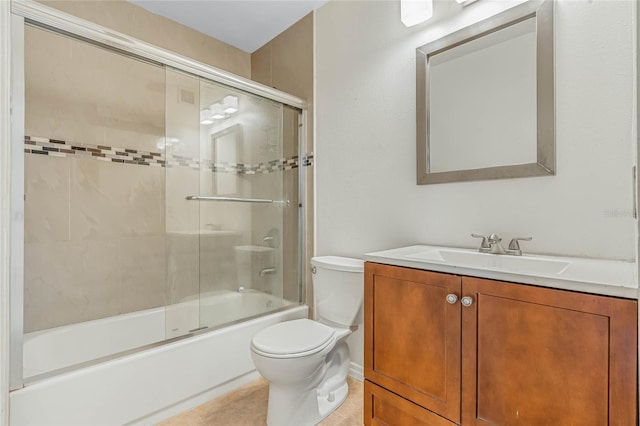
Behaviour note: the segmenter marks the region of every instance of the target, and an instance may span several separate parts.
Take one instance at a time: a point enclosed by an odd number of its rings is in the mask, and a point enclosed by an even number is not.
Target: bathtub
[[[200,328],[200,324],[215,327],[272,311],[293,303],[284,299],[253,290],[242,292],[224,290],[205,293],[198,299],[192,301],[89,321],[25,334],[23,344],[23,375],[27,378],[130,350],[187,334],[192,330]]]
[[[252,362],[249,347],[252,336],[266,326],[282,321],[308,317],[308,308],[270,295],[253,291],[243,293],[224,291],[206,294],[198,301],[158,308],[32,333],[25,335],[23,352],[25,375],[40,374],[62,369],[55,374],[46,374],[29,379],[25,387],[10,393],[10,425],[87,425],[152,424],[200,404],[258,377]],[[199,323],[199,315],[210,328],[223,323],[237,322],[213,330],[139,351],[130,351],[135,348],[161,341]],[[266,308],[276,312],[243,321],[239,319],[260,315]],[[165,323],[168,315],[174,313],[173,319],[169,328]],[[102,357],[111,357],[101,362],[90,362]],[[123,356],[115,357],[111,355],[125,351]],[[177,306],[179,315],[175,316]]]

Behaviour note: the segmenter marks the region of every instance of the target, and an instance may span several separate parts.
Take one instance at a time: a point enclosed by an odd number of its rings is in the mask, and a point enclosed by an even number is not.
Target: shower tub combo
[[[314,156],[306,152],[306,104],[304,100],[127,36],[31,0],[12,0],[13,149],[22,155],[12,163],[13,192],[20,195],[11,215],[27,218],[12,230],[13,249],[11,294],[10,425],[81,425],[154,424],[259,377],[251,358],[250,341],[256,333],[271,324],[308,317],[303,280],[305,268],[306,174]]]
[[[24,341],[24,373],[38,374],[52,372],[49,378],[45,375],[11,394],[11,425],[36,425],[147,424],[151,424],[183,411],[259,377],[251,360],[250,351],[251,338],[257,331],[277,322],[308,317],[308,308],[268,294],[252,291],[240,293],[228,291],[215,293],[200,301],[201,315],[215,316],[228,325],[192,336],[184,336],[142,351],[130,351],[145,343],[152,345],[163,340],[165,331],[165,308],[158,308],[27,334]],[[275,310],[272,314],[254,317],[262,313]],[[72,371],[58,370],[74,366]],[[233,318],[244,318],[233,324]],[[100,362],[100,357],[113,358]],[[92,364],[82,368],[83,362]]]

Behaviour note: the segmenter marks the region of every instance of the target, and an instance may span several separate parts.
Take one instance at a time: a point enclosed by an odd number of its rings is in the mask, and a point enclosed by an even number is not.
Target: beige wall
[[[124,0],[37,0],[41,3],[59,10],[117,31],[202,62],[247,78],[251,78],[251,61],[250,54],[204,34],[165,18],[147,11]]]
[[[313,78],[313,13],[310,13],[252,54],[251,59],[252,79],[261,83],[297,96],[307,101],[308,106],[306,135],[307,143],[306,153],[313,153],[313,107],[314,101]],[[308,306],[313,307],[313,299],[310,270],[308,262],[313,253],[313,166],[307,168],[307,210],[306,237],[307,243],[304,254],[306,268],[305,277],[307,300]],[[284,242],[290,247],[294,246],[294,241]],[[293,265],[285,265],[285,269],[291,269]],[[295,189],[289,188],[290,193]]]

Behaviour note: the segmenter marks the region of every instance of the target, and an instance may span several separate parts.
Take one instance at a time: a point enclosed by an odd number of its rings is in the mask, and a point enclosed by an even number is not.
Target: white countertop
[[[636,299],[638,298],[638,268],[635,262],[552,256],[538,256],[526,255],[522,258],[545,259],[570,262],[569,266],[561,273],[553,274],[529,274],[520,272],[488,267],[477,267],[465,265],[458,265],[445,261],[418,259],[410,257],[416,253],[445,249],[458,250],[468,250],[426,245],[416,245],[366,254],[363,257],[366,261],[405,267],[512,282],[604,295]],[[490,253],[485,256],[498,256]]]

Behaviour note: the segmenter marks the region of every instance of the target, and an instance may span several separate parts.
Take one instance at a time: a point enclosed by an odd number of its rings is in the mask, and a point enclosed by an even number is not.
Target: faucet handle
[[[518,241],[531,241],[533,237],[516,237],[511,240],[509,246],[507,247],[511,250],[520,250],[520,247]]]
[[[516,237],[511,240],[507,250],[507,254],[515,255],[516,256],[520,256],[522,255],[522,251],[518,242],[519,241],[531,241],[533,237]]]
[[[481,244],[480,246],[480,250],[485,249],[490,249],[491,247],[488,241],[488,239],[489,237],[482,235],[473,233],[470,235],[474,238],[482,238]]]

